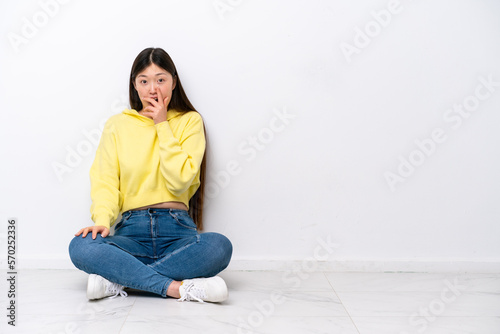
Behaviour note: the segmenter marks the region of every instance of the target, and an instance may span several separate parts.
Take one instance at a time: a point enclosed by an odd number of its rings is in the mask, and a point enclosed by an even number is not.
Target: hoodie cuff
[[[94,226],[103,226],[109,229],[110,229],[111,226],[110,221],[108,218],[104,217],[98,217],[100,218],[96,218],[94,222],[95,222]]]

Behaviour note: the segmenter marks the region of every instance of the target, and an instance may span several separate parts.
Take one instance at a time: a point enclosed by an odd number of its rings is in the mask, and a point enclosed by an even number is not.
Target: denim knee
[[[215,259],[214,260],[218,261],[220,267],[219,270],[220,271],[224,270],[229,264],[230,260],[232,256],[233,247],[231,241],[225,236],[221,234],[213,232],[208,232],[202,234],[212,246],[216,252],[213,254]]]
[[[77,268],[81,269],[82,265],[89,259],[89,255],[93,249],[92,245],[94,245],[102,243],[103,239],[100,235],[97,235],[97,238],[94,240],[91,235],[87,235],[87,237],[83,238],[80,236],[75,236],[71,241],[69,245],[69,252],[70,258],[73,263]]]
[[[232,256],[233,248],[231,241],[225,236],[223,235],[221,235],[223,241],[225,253],[224,269],[228,266]]]

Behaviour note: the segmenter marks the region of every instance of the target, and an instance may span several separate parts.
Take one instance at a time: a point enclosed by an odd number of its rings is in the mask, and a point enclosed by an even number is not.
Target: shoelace
[[[119,295],[123,297],[127,297],[128,295],[123,289],[124,287],[116,283],[111,283],[107,285],[106,290],[106,294],[110,293],[115,295],[110,296],[110,299],[117,297]]]
[[[195,286],[194,283],[190,283],[183,289],[185,289],[185,293],[183,297],[182,297],[177,300],[178,302],[195,300],[199,302],[204,303],[204,302],[201,298],[196,296],[196,295],[200,296],[204,296],[204,291],[201,289]]]

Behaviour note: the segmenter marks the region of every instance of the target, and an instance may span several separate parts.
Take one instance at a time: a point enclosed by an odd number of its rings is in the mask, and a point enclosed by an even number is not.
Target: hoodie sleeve
[[[168,121],[162,122],[155,125],[159,141],[160,169],[166,183],[167,188],[174,196],[179,196],[185,192],[193,183],[199,172],[205,150],[205,139],[203,121],[200,114],[196,112],[188,112],[189,117],[185,126],[180,133],[179,139],[174,136]]]
[[[92,201],[91,208],[91,217],[95,224],[109,228],[113,225],[117,218],[123,201],[123,197],[119,188],[119,183],[120,173],[117,153],[116,138],[112,121],[108,120],[104,128],[96,154],[95,158],[90,170],[91,190],[91,197]]]

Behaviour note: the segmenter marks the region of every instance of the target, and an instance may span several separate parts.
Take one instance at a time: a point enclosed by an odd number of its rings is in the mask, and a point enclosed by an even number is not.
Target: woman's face
[[[134,85],[144,108],[152,104],[143,99],[148,98],[152,98],[158,101],[159,95],[157,90],[161,91],[162,98],[170,97],[167,103],[169,103],[172,95],[172,92],[176,85],[176,81],[169,72],[154,64],[151,64],[138,74],[135,80]]]

